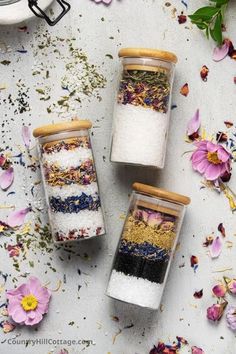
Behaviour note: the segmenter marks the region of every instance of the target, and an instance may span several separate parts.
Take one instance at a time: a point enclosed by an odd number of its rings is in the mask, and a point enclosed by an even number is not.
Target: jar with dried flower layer
[[[122,70],[114,111],[111,153],[111,161],[115,162],[160,168],[164,167],[165,156],[170,114],[170,106],[174,69],[177,58],[173,53],[160,50],[137,48],[120,49],[119,55],[122,62]]]
[[[153,309],[158,309],[160,304],[172,258],[178,239],[180,229],[183,219],[185,211],[185,206],[191,202],[188,197],[150,186],[139,183],[134,183],[133,187],[133,191],[128,212],[114,261],[107,290],[107,295],[113,298],[126,302]]]
[[[69,241],[86,239],[104,234],[105,230],[95,166],[89,132],[92,125],[90,121],[86,120],[75,120],[69,122],[50,125],[41,127],[34,130],[34,136],[38,138],[40,162],[50,221],[54,242],[59,243]]]

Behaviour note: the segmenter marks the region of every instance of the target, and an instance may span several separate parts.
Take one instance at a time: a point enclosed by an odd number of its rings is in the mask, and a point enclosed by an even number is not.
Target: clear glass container
[[[188,197],[147,185],[139,183],[133,183],[133,190],[128,211],[114,260],[107,290],[107,295],[113,298],[129,303],[155,310],[159,308],[171,263],[178,239],[181,226],[184,217],[186,206],[191,201]]]
[[[105,229],[95,166],[89,133],[89,129],[92,125],[90,121],[86,120],[75,120],[70,122],[54,124],[35,129],[33,133],[38,140],[38,146],[42,177],[45,191],[50,223],[54,242],[59,243],[68,241],[81,240],[99,236],[105,233]]]
[[[170,113],[171,97],[175,63],[177,62],[177,57],[173,53],[164,51],[138,48],[128,48],[119,50],[119,57],[121,58],[122,70],[114,109],[111,154],[110,158],[112,162],[117,162],[159,168],[163,168],[165,159]]]
[[[22,0],[0,0],[0,6],[4,6],[13,4]]]

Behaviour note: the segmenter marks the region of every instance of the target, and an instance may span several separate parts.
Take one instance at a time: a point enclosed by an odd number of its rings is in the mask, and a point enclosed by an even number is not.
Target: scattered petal
[[[21,226],[24,222],[25,218],[29,211],[31,211],[31,208],[26,208],[24,209],[23,209],[11,212],[8,217],[7,220],[8,225],[11,227]]]
[[[218,230],[224,238],[225,237],[226,237],[225,229],[223,225],[223,223],[220,223],[218,226]]]
[[[227,128],[231,128],[233,125],[234,124],[230,121],[224,121],[224,125],[225,124]]]
[[[218,235],[213,241],[210,247],[210,250],[211,258],[215,258],[219,257],[220,254],[222,250],[223,244],[220,237]]]
[[[0,185],[1,189],[5,190],[9,188],[12,184],[14,179],[14,171],[12,167],[11,167],[6,170],[0,175]]]
[[[207,247],[213,243],[214,237],[210,235],[211,236],[207,236],[203,244],[204,247]]]
[[[187,136],[192,140],[194,140],[198,138],[199,136],[198,131],[200,127],[201,123],[200,120],[199,109],[197,109],[194,115],[188,123],[187,128]]]
[[[16,326],[12,323],[6,320],[7,321],[2,321],[0,324],[0,325],[3,329],[3,332],[6,333],[12,332],[15,328]]]
[[[203,295],[203,289],[202,289],[198,291],[195,291],[194,295],[193,293],[194,298],[199,299],[201,299]]]
[[[192,347],[191,348],[191,354],[205,354],[205,353],[202,349],[195,346],[194,346]]]
[[[31,139],[30,136],[30,130],[28,126],[22,126],[22,136],[24,143],[27,148],[29,148]]]
[[[199,264],[198,257],[193,255],[192,255],[190,259],[190,263],[192,268],[194,269],[194,272],[196,272],[196,270],[198,267],[198,262]]]
[[[183,96],[187,97],[189,93],[189,90],[188,83],[186,83],[181,87],[180,92]]]
[[[217,297],[220,298],[224,297],[226,293],[227,289],[226,288],[223,284],[218,284],[216,285],[212,288],[212,290],[213,294]]]
[[[219,47],[215,47],[213,51],[213,60],[217,62],[222,60],[228,55],[229,49],[229,44],[230,43],[226,42],[221,46]]]
[[[202,67],[200,73],[200,75],[203,81],[207,81],[209,70],[207,66],[205,65],[203,66]]]

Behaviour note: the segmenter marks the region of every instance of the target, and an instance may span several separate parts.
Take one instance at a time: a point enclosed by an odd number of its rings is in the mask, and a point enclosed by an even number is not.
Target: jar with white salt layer
[[[115,299],[134,304],[147,308],[155,310],[159,308],[161,301],[172,259],[178,241],[181,225],[184,217],[186,206],[191,202],[188,197],[151,186],[139,183],[134,183],[130,204],[122,233],[114,260],[107,290],[107,295]]]
[[[122,63],[122,71],[116,100],[114,110],[111,155],[111,161],[121,163],[148,166],[156,168],[164,168],[170,113],[171,96],[175,63],[177,62],[177,58],[175,54],[170,52],[159,50],[139,48],[124,48],[119,51],[119,55]]]
[[[42,177],[45,191],[50,223],[54,242],[59,243],[70,241],[82,240],[105,234],[104,220],[102,211],[96,172],[89,132],[92,125],[89,120],[75,120],[39,127],[33,131],[34,136],[38,139],[38,146]]]

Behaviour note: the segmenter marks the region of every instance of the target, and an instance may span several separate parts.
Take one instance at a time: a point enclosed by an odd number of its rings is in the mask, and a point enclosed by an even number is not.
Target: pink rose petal
[[[7,221],[8,225],[11,227],[21,226],[24,222],[24,220],[29,211],[31,211],[31,208],[25,208],[20,210],[11,212],[8,216]]]
[[[22,136],[24,143],[27,148],[29,148],[31,139],[30,136],[30,131],[29,127],[25,126],[22,126]]]
[[[9,188],[13,182],[14,178],[14,171],[12,167],[10,167],[0,175],[0,185],[1,189],[5,190]]]
[[[200,127],[201,122],[200,121],[199,109],[197,109],[194,115],[188,123],[187,128],[187,134],[188,136],[192,136],[193,134],[197,133]]]
[[[215,258],[219,257],[220,254],[222,250],[223,244],[220,237],[218,235],[213,241],[211,245],[210,246],[210,250],[211,258]]]
[[[217,62],[223,60],[227,55],[229,51],[229,44],[230,43],[226,42],[220,47],[215,47],[213,53],[213,60]]]

